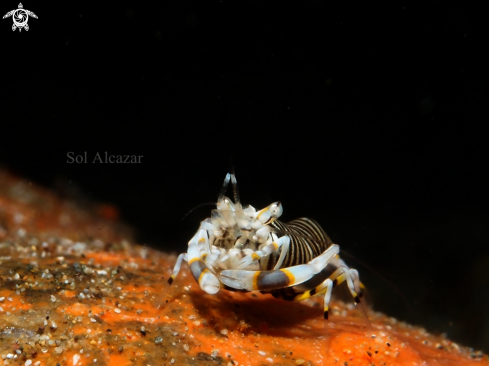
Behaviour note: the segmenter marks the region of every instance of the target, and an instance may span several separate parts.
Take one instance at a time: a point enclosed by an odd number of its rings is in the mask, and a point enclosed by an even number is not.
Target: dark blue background
[[[318,219],[340,248],[376,269],[377,274],[345,255],[346,262],[358,268],[377,309],[435,331],[444,332],[455,341],[489,351],[489,271],[487,107],[488,87],[482,11],[457,2],[424,1],[422,5],[407,1],[361,2],[315,1],[287,2],[242,2],[224,1],[123,1],[115,4],[24,1],[24,7],[36,13],[40,19],[29,19],[30,32],[11,32],[12,19],[0,21],[2,79],[0,162],[14,172],[73,197],[110,202],[121,208],[124,220],[138,229],[139,241],[169,251],[183,252],[199,221],[210,215],[211,206],[198,209],[182,221],[184,214],[200,203],[215,200],[233,155],[243,202],[261,208],[278,199],[284,204],[284,222],[304,215]],[[67,164],[67,152],[76,152],[144,155],[142,165]],[[379,276],[384,276],[402,292],[413,313],[409,314],[401,297]],[[1,2],[4,13],[17,7],[17,2]]]

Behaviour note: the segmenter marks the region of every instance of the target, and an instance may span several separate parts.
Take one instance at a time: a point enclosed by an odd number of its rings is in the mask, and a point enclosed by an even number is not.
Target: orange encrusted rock
[[[0,365],[106,365],[110,366],[207,365],[489,365],[487,356],[457,345],[442,337],[428,334],[424,329],[406,324],[369,309],[370,326],[361,312],[351,304],[332,302],[329,322],[323,322],[322,298],[299,302],[280,301],[268,295],[222,291],[215,295],[208,295],[201,290],[184,264],[182,271],[171,286],[166,284],[177,256],[133,244],[131,232],[116,222],[117,210],[113,206],[93,205],[81,209],[75,203],[62,200],[51,192],[4,172],[0,172]]]

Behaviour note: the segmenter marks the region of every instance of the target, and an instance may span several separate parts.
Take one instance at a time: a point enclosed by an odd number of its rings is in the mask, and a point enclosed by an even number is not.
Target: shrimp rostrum
[[[283,211],[281,202],[275,202],[258,211],[250,205],[245,208],[241,206],[236,179],[234,173],[227,173],[217,201],[217,208],[212,210],[211,217],[202,221],[198,230],[189,242],[187,252],[180,254],[168,282],[172,283],[178,274],[183,261],[187,261],[192,274],[202,290],[209,294],[215,294],[222,288],[233,291],[260,291],[264,293],[270,293],[275,297],[291,301],[300,301],[316,295],[324,296],[324,319],[328,318],[329,304],[333,287],[345,281],[356,304],[360,302],[362,284],[357,271],[348,267],[339,256],[339,246],[333,243],[316,221],[306,218],[300,218],[284,224],[278,220]],[[230,181],[234,191],[234,203],[225,194]]]

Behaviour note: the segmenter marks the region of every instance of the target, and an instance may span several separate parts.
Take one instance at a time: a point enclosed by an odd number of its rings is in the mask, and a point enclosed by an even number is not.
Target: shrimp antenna
[[[225,195],[229,182],[231,178],[230,172],[229,174],[228,172],[223,183],[223,185],[219,194],[218,199],[218,204],[222,201]]]
[[[230,171],[231,169],[231,181],[233,186],[234,198],[235,204],[240,204],[240,199],[239,192],[237,184],[237,181],[235,176],[234,165],[232,165]]]
[[[202,203],[194,207],[183,216],[182,219],[183,220],[191,213],[198,208],[199,208],[203,206],[211,205],[215,206],[217,204],[214,202],[208,202],[206,203]]]

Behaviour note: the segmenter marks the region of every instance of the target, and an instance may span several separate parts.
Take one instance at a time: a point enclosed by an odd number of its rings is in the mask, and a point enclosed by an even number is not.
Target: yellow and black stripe
[[[210,271],[204,261],[200,258],[194,258],[193,260],[189,261],[189,265],[191,272],[195,279],[200,285],[201,283],[202,276],[206,271]]]
[[[286,288],[295,282],[294,276],[291,272],[286,269],[279,269],[281,270],[261,271],[257,271],[253,279],[253,290],[270,291],[282,288]]]

